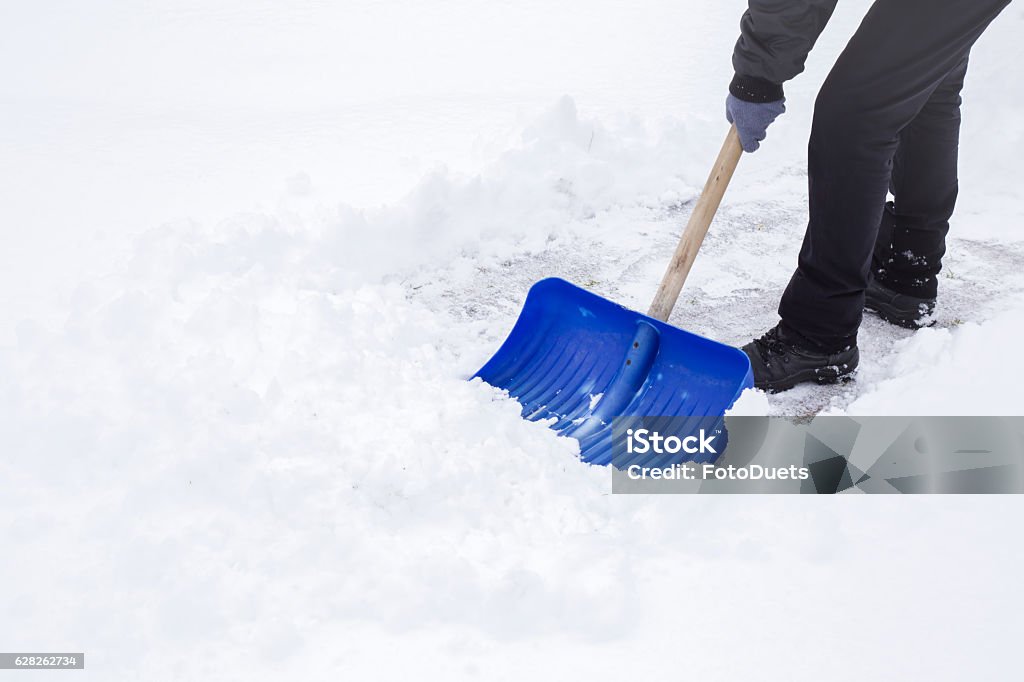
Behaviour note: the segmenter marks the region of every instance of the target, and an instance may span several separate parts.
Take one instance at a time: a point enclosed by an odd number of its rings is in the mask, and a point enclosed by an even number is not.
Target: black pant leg
[[[958,195],[957,167],[960,124],[960,96],[967,70],[968,59],[964,59],[934,92],[922,110],[900,134],[894,161],[890,190],[895,198],[886,207],[875,246],[872,267],[874,275],[886,286],[900,293],[923,298],[934,298],[937,294],[938,278],[945,249],[945,240]]]
[[[1010,0],[876,0],[825,82],[817,98],[808,154],[809,221],[796,270],[783,296],[779,310],[783,326],[820,349],[833,350],[855,343],[874,249],[900,133],[914,120],[944,81],[967,57],[972,45]]]

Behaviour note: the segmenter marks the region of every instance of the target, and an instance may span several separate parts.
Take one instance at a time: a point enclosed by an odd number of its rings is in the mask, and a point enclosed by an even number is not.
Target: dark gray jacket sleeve
[[[736,97],[750,101],[773,101],[782,98],[782,84],[802,72],[808,55],[835,10],[837,0],[749,0],[749,9],[741,18],[741,34],[734,51],[733,64],[736,76],[730,89]]]

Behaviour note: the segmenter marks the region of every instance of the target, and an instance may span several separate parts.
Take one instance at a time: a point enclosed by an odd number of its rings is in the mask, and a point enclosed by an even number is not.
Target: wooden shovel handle
[[[713,168],[693,211],[647,315],[666,322],[676,303],[682,288],[735,170],[743,151],[736,127],[732,125]]]

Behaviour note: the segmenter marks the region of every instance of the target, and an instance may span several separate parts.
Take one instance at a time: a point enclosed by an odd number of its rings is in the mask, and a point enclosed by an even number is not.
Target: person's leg
[[[809,223],[795,272],[779,306],[782,328],[816,350],[832,351],[855,344],[875,244],[900,133],[916,118],[936,91],[967,56],[973,43],[1010,0],[876,0],[822,87],[817,100],[809,148]]]
[[[873,273],[882,285],[898,293],[924,299],[934,299],[937,294],[937,279],[945,249],[945,239],[958,194],[957,166],[960,123],[961,92],[967,70],[966,57],[938,87],[915,118],[899,135],[898,147],[894,158],[890,190],[895,200],[886,205],[875,246],[872,267]]]

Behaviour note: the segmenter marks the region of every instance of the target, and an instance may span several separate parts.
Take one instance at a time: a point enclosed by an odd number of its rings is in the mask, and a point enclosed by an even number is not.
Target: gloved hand
[[[744,151],[751,153],[757,150],[760,146],[760,142],[766,138],[767,129],[785,110],[785,99],[763,103],[758,103],[746,101],[729,94],[726,106],[727,121],[736,125]]]

